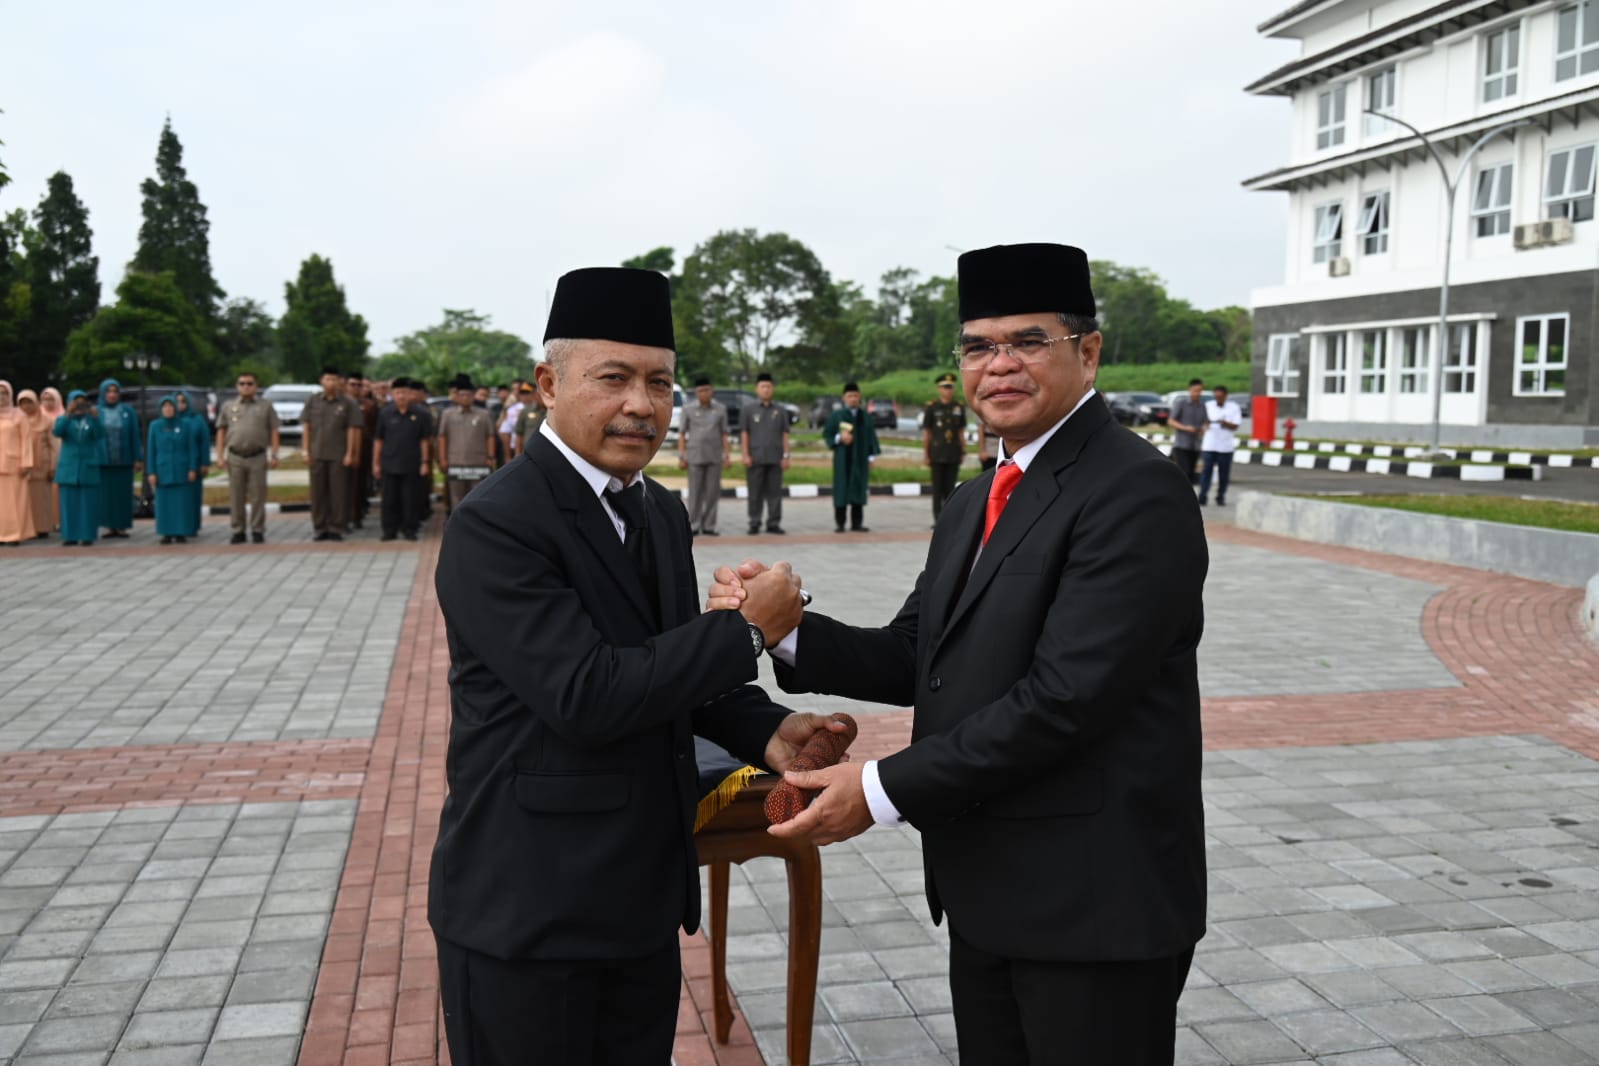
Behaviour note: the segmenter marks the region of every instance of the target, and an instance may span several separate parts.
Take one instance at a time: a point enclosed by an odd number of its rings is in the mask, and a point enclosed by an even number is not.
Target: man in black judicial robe
[[[933,915],[950,919],[952,999],[961,1061],[970,1063],[1093,1066],[1169,1066],[1174,1056],[1175,1007],[1205,921],[1206,872],[1200,783],[1201,737],[1196,661],[1208,556],[1199,511],[1185,476],[1145,441],[1117,426],[1092,387],[1101,345],[1085,255],[1062,245],[1019,245],[967,252],[959,262],[960,364],[969,405],[1003,442],[1000,466],[955,489],[937,522],[923,571],[897,616],[884,628],[859,628],[808,611],[794,638],[773,651],[784,690],[823,692],[915,708],[912,744],[883,759],[789,777],[824,794],[792,822],[772,830],[825,843],[859,834],[875,823],[909,822],[922,833],[927,893]],[[738,606],[740,583],[760,570],[719,570],[709,606]]]
[[[667,281],[656,272],[607,268],[569,272],[557,285],[537,381],[551,414],[528,450],[463,498],[446,529],[435,579],[451,652],[452,705],[445,800],[430,875],[429,919],[437,937],[447,1036],[455,1066],[518,1064],[662,1066],[670,1059],[679,999],[678,929],[696,929],[701,905],[692,827],[697,791],[693,736],[703,734],[753,764],[781,769],[827,718],[785,712],[753,685],[764,639],[798,624],[797,577],[780,565],[743,613],[699,614],[687,515],[678,497],[641,475],[664,437],[672,409],[673,341]]]

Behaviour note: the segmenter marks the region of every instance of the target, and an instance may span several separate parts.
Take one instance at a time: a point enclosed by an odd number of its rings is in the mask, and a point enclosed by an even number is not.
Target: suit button
[[[934,675],[930,678],[929,687],[931,691],[936,692],[940,690],[942,683],[941,679],[938,675]]]
[[[687,751],[679,750],[676,755],[677,759],[682,760],[686,759],[687,755]]]

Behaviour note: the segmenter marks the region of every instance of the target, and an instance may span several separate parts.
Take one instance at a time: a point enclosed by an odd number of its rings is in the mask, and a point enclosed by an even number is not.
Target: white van
[[[675,441],[680,434],[683,410],[685,403],[685,394],[680,385],[673,383],[673,409],[666,436],[668,441]]]
[[[301,438],[302,434],[300,419],[306,400],[322,391],[320,384],[293,384],[283,383],[270,386],[264,390],[262,398],[272,405],[279,418],[281,437]]]

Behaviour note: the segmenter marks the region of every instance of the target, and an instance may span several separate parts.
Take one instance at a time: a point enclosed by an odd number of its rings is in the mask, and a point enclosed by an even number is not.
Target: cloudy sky
[[[108,301],[137,240],[140,180],[152,174],[160,123],[169,114],[210,215],[213,267],[228,295],[255,297],[280,314],[283,285],[312,251],[331,258],[353,309],[369,319],[374,355],[451,308],[474,308],[533,341],[542,333],[548,292],[561,272],[671,245],[682,255],[719,228],[783,230],[810,245],[833,274],[868,286],[894,265],[951,274],[957,249],[1030,239],[1079,243],[1094,257],[1154,268],[1174,292],[1204,307],[1247,302],[1250,288],[1280,280],[1285,199],[1241,190],[1240,181],[1286,161],[1287,103],[1247,96],[1240,87],[1296,54],[1295,43],[1261,40],[1253,29],[1287,0],[1095,5],[1057,0],[790,0],[674,4],[505,0],[229,3],[95,3],[7,5],[0,75],[0,152],[15,182],[0,195],[0,210],[35,206],[52,171],[68,170],[90,211]]]

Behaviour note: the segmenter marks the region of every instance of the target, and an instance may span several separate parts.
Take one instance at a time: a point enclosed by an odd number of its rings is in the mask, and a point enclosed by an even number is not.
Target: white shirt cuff
[[[795,665],[797,653],[797,640],[798,628],[796,627],[787,634],[775,645],[768,649],[768,653],[775,659],[791,667]]]
[[[877,824],[890,826],[904,824],[905,820],[886,794],[880,780],[877,760],[869,760],[864,765],[862,771],[862,786],[869,808],[874,820]]]

